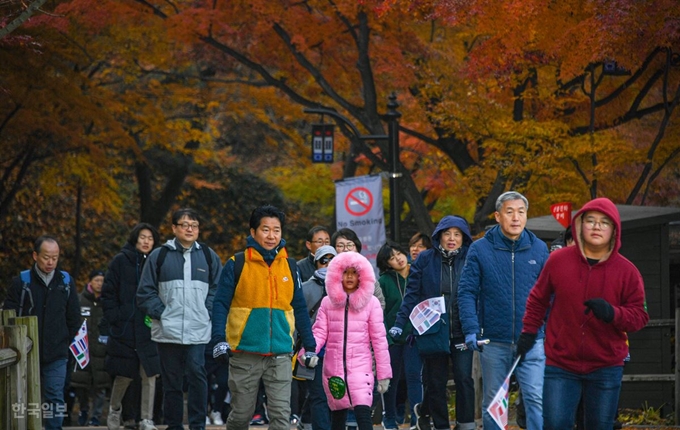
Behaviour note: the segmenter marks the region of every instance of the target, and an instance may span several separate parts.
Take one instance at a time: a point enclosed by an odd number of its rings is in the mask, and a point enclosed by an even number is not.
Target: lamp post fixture
[[[401,201],[399,193],[400,187],[399,185],[402,174],[399,170],[399,120],[401,113],[396,110],[399,105],[396,100],[398,98],[394,92],[389,97],[389,101],[387,105],[388,110],[386,114],[388,125],[388,134],[372,135],[365,135],[361,134],[357,127],[346,117],[333,110],[322,108],[307,108],[303,110],[304,113],[328,115],[340,121],[349,127],[354,137],[358,140],[384,140],[388,141],[390,170],[389,174],[390,188],[390,236],[392,240],[398,243],[400,242],[400,215]]]

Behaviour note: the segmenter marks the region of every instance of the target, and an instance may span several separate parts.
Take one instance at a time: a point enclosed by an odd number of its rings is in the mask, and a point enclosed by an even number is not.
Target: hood
[[[469,246],[472,242],[472,238],[470,233],[468,224],[463,218],[456,216],[448,215],[441,219],[434,231],[432,235],[433,246],[437,247],[440,242],[440,236],[442,232],[450,228],[455,227],[461,230],[464,236],[464,244]]]
[[[613,202],[607,198],[597,198],[588,202],[577,212],[572,220],[572,225],[573,237],[577,246],[581,249],[582,254],[584,255],[582,239],[582,215],[589,211],[597,211],[606,215],[614,224],[615,230],[610,243],[610,255],[618,252],[621,245],[621,225],[620,216],[618,210]]]
[[[353,267],[357,271],[359,278],[359,285],[356,291],[349,295],[350,307],[354,310],[359,310],[366,306],[373,295],[375,288],[375,273],[373,267],[367,259],[362,255],[356,252],[343,252],[334,257],[329,264],[326,279],[326,288],[328,296],[332,304],[336,306],[344,305],[347,295],[342,286],[342,276],[345,270],[349,267]]]

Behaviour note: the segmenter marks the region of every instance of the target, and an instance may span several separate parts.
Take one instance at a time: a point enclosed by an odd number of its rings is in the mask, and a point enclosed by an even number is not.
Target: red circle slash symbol
[[[366,214],[371,210],[373,203],[373,197],[371,192],[367,189],[363,187],[358,187],[349,191],[345,200],[345,208],[352,216],[361,216]]]

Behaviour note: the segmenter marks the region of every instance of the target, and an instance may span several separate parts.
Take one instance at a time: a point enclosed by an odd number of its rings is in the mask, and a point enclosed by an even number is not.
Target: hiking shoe
[[[257,414],[253,416],[251,420],[250,425],[263,425],[268,424],[268,422],[264,416],[259,414]]]
[[[100,420],[98,418],[94,417],[92,417],[89,422],[89,426],[99,426],[100,424]]]
[[[212,411],[210,414],[210,418],[212,422],[212,424],[217,425],[222,425],[225,423],[224,422],[219,411]],[[208,424],[207,421],[206,424]]]
[[[139,424],[139,430],[158,430],[155,426],[153,421],[149,419],[143,419]]]
[[[430,416],[421,416],[421,403],[417,403],[414,407],[414,412],[416,416],[417,420],[416,425],[417,430],[431,430],[430,420]]]
[[[81,426],[85,426],[87,422],[88,416],[88,412],[84,411],[81,411],[78,418],[78,425]]]
[[[120,428],[121,416],[122,409],[116,410],[118,411],[111,409],[113,408],[109,408],[109,411],[107,419],[107,426],[108,430],[119,430]]]

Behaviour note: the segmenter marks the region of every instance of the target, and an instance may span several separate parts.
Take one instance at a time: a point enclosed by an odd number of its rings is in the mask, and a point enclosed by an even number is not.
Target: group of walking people
[[[361,252],[361,239],[349,228],[332,233],[322,226],[311,228],[306,243],[309,255],[298,261],[289,256],[282,236],[286,215],[274,206],[260,206],[251,213],[246,247],[222,264],[218,254],[197,239],[202,219],[193,209],[180,209],[172,215],[173,238],[161,245],[157,230],[149,224],[138,224],[105,273],[96,271],[83,294],[93,301],[87,306],[80,305],[69,275],[56,270],[59,254],[57,239],[45,235],[35,242],[30,282],[14,279],[3,308],[39,316],[41,369],[45,404],[62,405],[69,344],[81,325],[81,309],[101,307],[105,324],[98,323],[97,341],[105,345],[104,367],[112,379],[107,427],[116,430],[123,426],[124,397],[134,380],[141,384],[139,429],[154,430],[154,400],[156,377],[161,375],[163,420],[169,430],[183,429],[184,392],[188,390],[187,407],[189,428],[204,430],[209,406],[222,413],[227,390],[231,406],[225,423],[230,430],[245,430],[252,421],[261,384],[265,392],[269,426],[275,430],[291,427],[291,393],[301,397],[300,427],[315,430],[342,430],[351,422],[361,430],[372,429],[374,397],[382,399],[384,430],[394,430],[410,416],[410,426],[419,430],[450,429],[447,383],[451,371],[455,385],[455,427],[461,430],[475,429],[475,387],[472,374],[474,352],[481,357],[484,428],[498,427],[495,417],[486,410],[518,357],[515,375],[522,392],[528,429],[571,429],[580,402],[586,429],[611,429],[616,415],[623,365],[628,352],[627,333],[641,329],[649,321],[644,302],[644,286],[639,271],[619,253],[622,226],[616,206],[606,198],[593,199],[574,215],[571,228],[575,245],[549,253],[547,245],[525,228],[529,204],[525,196],[510,190],[496,200],[495,225],[475,242],[466,219],[453,215],[442,217],[431,236],[419,233],[412,238],[408,250],[390,240],[378,250],[376,261],[380,277]],[[220,368],[228,382],[211,403],[207,378]],[[440,314],[435,324],[426,331],[412,316],[424,306]],[[46,420],[46,429],[62,428],[54,417]],[[403,411],[403,403],[410,405],[410,414]],[[97,400],[101,390],[89,394]]]

